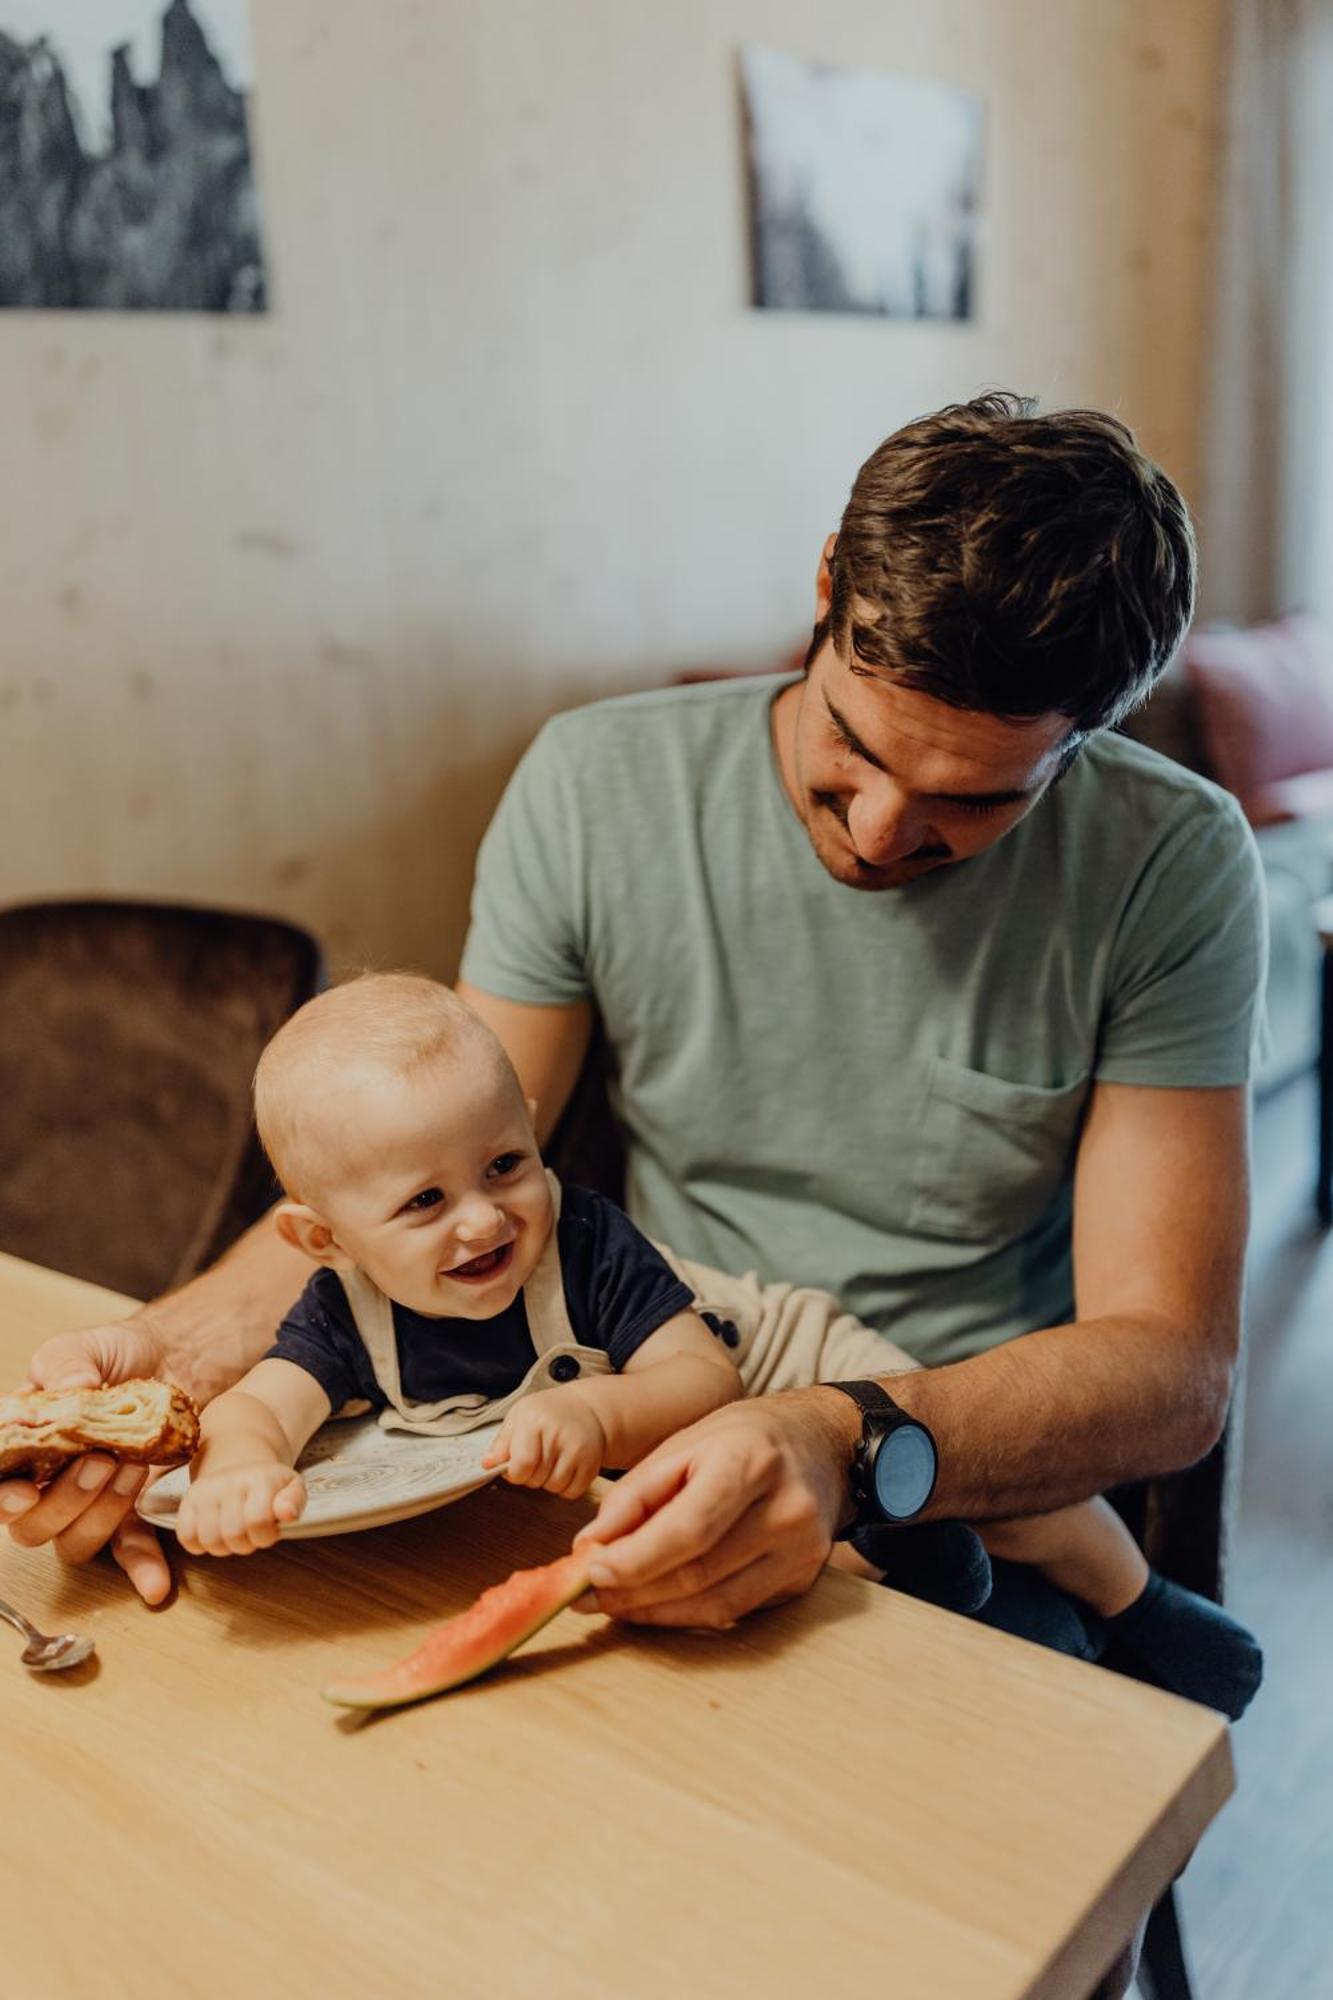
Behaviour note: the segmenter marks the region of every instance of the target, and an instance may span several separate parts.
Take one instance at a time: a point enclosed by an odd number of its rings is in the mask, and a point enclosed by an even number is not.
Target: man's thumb
[[[28,1379],[34,1387],[51,1390],[68,1390],[99,1387],[102,1382],[102,1371],[82,1339],[60,1336],[37,1349],[30,1361]]]

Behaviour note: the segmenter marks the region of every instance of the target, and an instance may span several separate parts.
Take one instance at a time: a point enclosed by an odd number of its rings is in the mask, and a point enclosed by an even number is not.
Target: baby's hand
[[[248,1554],[273,1545],[278,1539],[280,1526],[297,1520],[305,1507],[306,1494],[303,1480],[292,1466],[268,1462],[204,1475],[192,1481],[178,1514],[177,1538],[187,1553],[219,1556]]]
[[[601,1469],[607,1440],[601,1422],[577,1391],[561,1387],[527,1395],[511,1408],[482,1463],[487,1466],[502,1465],[508,1482],[543,1489],[570,1500],[583,1496]]]

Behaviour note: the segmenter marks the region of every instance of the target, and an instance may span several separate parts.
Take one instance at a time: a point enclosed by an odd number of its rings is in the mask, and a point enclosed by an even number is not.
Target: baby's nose
[[[464,1200],[459,1206],[455,1225],[457,1234],[469,1240],[483,1239],[495,1233],[504,1221],[503,1212],[490,1197],[482,1195],[475,1195]]]

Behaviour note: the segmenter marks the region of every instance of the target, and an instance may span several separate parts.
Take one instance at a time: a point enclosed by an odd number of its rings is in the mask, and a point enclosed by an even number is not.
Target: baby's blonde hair
[[[422,976],[398,972],[361,974],[305,1003],[277,1032],[262,1052],[254,1077],[254,1110],[261,1141],[282,1187],[298,1198],[313,1199],[329,1172],[327,1113],[339,1085],[360,1084],[376,1071],[402,1076],[440,1057],[466,1056],[504,1071],[517,1090],[518,1083],[499,1040],[449,987]]]

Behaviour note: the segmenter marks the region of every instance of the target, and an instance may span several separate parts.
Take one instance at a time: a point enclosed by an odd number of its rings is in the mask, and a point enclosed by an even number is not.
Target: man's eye
[[[520,1152],[514,1151],[497,1156],[490,1164],[487,1171],[490,1178],[505,1178],[514,1172],[522,1162],[524,1155]]]
[[[404,1212],[418,1212],[432,1208],[440,1204],[444,1198],[442,1190],[437,1187],[430,1187],[418,1193],[404,1205]]]
[[[1002,810],[1001,802],[978,800],[969,800],[960,798],[950,802],[956,810],[974,816],[987,816]]]

